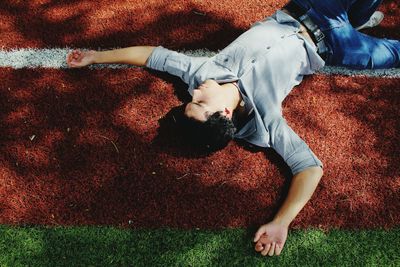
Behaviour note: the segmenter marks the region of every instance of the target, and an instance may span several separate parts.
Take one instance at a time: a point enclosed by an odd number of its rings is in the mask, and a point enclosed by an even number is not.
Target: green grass
[[[400,229],[394,229],[390,231],[376,230],[372,231],[344,231],[334,230],[327,233],[318,230],[296,231],[291,232],[283,253],[280,257],[267,258],[259,255],[253,251],[252,232],[242,229],[231,229],[216,231],[189,231],[165,229],[149,230],[131,230],[106,227],[70,227],[64,228],[20,227],[0,226],[0,266],[400,266]]]

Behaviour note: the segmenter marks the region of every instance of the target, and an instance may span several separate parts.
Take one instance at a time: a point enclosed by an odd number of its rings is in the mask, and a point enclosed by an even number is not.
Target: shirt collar
[[[282,24],[291,24],[295,27],[298,28],[300,28],[300,23],[295,19],[286,13],[280,10],[278,10],[271,16],[278,22]]]
[[[242,127],[235,133],[235,138],[243,138],[248,136],[252,134],[256,129],[254,123],[254,114],[255,114],[253,105],[249,98],[247,97],[246,93],[241,87],[237,81],[235,85],[238,89],[238,90],[241,95],[242,99],[240,104],[243,108],[244,106],[244,111],[247,115],[246,120]]]

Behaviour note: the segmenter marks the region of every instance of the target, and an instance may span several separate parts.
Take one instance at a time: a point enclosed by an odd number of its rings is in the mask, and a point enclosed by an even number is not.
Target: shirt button
[[[224,62],[228,62],[230,60],[226,58],[225,60],[224,58]]]
[[[256,59],[254,59],[250,62],[255,63],[256,61]]]
[[[283,39],[285,36],[286,35],[282,35],[281,38]]]
[[[268,46],[267,49],[270,49],[271,47],[272,46]]]

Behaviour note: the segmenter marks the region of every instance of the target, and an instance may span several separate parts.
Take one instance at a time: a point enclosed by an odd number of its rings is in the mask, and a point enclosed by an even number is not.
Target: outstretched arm
[[[94,50],[87,51],[75,50],[69,53],[66,60],[68,65],[73,68],[77,68],[86,66],[91,64],[102,63],[115,63],[130,64],[138,66],[145,66],[148,59],[155,48],[156,47],[150,46],[135,46],[131,47],[106,51],[92,51]]]
[[[310,167],[300,172],[294,176],[286,199],[272,222],[261,226],[256,233],[254,238],[255,246],[255,250],[264,256],[268,255],[271,256],[280,254],[286,241],[289,225],[310,199],[318,184],[323,174],[322,167]]]

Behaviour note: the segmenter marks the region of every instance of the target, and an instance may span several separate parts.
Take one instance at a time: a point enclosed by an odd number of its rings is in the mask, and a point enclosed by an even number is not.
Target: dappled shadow
[[[136,227],[152,227],[167,226],[187,228],[200,227],[231,227],[261,224],[272,218],[287,192],[291,174],[277,153],[252,148],[234,141],[223,151],[203,154],[181,146],[181,140],[167,114],[171,106],[179,106],[188,96],[178,93],[178,99],[172,95],[185,89],[183,83],[167,75],[139,70],[18,70],[4,69],[0,75],[3,82],[0,88],[0,161],[1,180],[0,209],[2,223],[68,224],[108,224]],[[324,178],[312,201],[296,219],[294,226],[320,226],[335,225],[340,227],[395,226],[398,216],[399,111],[398,94],[395,90],[398,79],[372,83],[370,78],[318,77],[306,80],[302,87],[311,86],[310,90],[301,90],[291,95],[285,103],[284,113],[290,125],[307,143],[325,164]],[[99,2],[98,10],[107,10],[92,26],[90,16],[97,16],[88,1],[48,1],[39,9],[32,8],[36,3],[3,1],[0,5],[13,34],[3,34],[0,43],[6,46],[34,47],[53,46],[115,47],[136,44],[166,44],[171,48],[193,49],[198,48],[221,49],[248,27],[220,12],[209,12],[198,9],[198,4],[186,1],[181,11],[178,5],[152,5],[155,16],[147,17],[143,12],[132,18],[130,9],[108,10],[109,2]],[[382,215],[386,212],[393,215],[389,221]],[[162,117],[166,119],[159,128],[159,122]],[[148,6],[142,6],[136,11],[143,11]],[[387,24],[386,29],[392,31],[393,27]]]
[[[76,47],[95,48],[117,47],[133,45],[158,45],[163,44],[173,49],[196,49],[200,48],[219,49],[223,48],[245,30],[236,26],[231,18],[224,17],[220,14],[214,14],[210,12],[204,12],[198,9],[195,3],[188,2],[172,4],[168,3],[137,2],[133,5],[127,5],[126,1],[120,2],[114,1],[112,5],[107,1],[97,2],[95,10],[90,1],[71,1],[65,2],[52,1],[43,5],[38,5],[28,2],[3,1],[0,5],[2,12],[8,21],[12,22],[7,29],[10,33],[0,41],[5,47],[50,47],[71,46]],[[25,14],[21,16],[15,14]]]
[[[112,1],[97,1],[95,8],[92,1],[47,1],[41,2],[4,0],[0,4],[0,20],[5,23],[1,27],[3,33],[0,37],[0,44],[6,48],[24,47],[62,47],[66,46],[92,48],[104,48],[137,45],[164,45],[173,49],[191,49],[206,48],[215,50],[223,48],[244,31],[253,23],[271,14],[284,5],[288,1],[283,0],[261,3],[257,1],[230,1],[216,2],[186,1],[180,0],[166,3],[154,1]],[[380,8],[386,15],[382,25],[374,29],[369,29],[364,32],[375,36],[396,39],[400,38],[396,25],[400,22],[397,14],[398,6],[397,1],[385,1]],[[240,11],[235,6],[241,6]]]
[[[187,156],[168,154],[163,144],[168,146],[168,140],[163,139],[158,143],[154,142],[157,132],[159,118],[173,106],[180,103],[173,96],[173,87],[141,70],[68,70],[64,71],[50,70],[31,70],[9,70],[2,73],[3,86],[0,91],[3,103],[0,117],[2,122],[1,137],[1,169],[6,182],[2,184],[1,223],[46,224],[110,224],[136,227],[169,226],[188,228],[195,227],[217,227],[259,224],[271,218],[273,209],[265,211],[265,204],[274,206],[279,184],[263,175],[269,166],[262,154],[254,156],[248,152],[245,158],[258,158],[255,162],[237,161],[237,155],[244,152],[233,144],[225,151],[218,152],[209,157],[192,156],[197,152],[187,151]],[[268,191],[262,189],[274,183]],[[174,149],[179,153],[179,145],[177,145]],[[276,174],[276,169],[272,168],[272,174]],[[264,180],[264,184],[260,186],[258,182]]]
[[[109,224],[130,227],[159,227],[164,226],[188,228],[198,227],[205,228],[221,227],[256,226],[271,219],[285,198],[291,180],[290,170],[275,152],[250,146],[241,142],[231,142],[224,150],[205,155],[184,147],[170,119],[160,126],[159,122],[173,107],[183,104],[174,95],[174,87],[186,90],[180,82],[160,78],[140,69],[120,70],[19,70],[5,69],[0,75],[3,83],[0,87],[1,120],[0,143],[0,168],[2,180],[0,203],[2,223],[65,224]],[[396,225],[398,192],[396,161],[398,163],[398,131],[395,127],[398,123],[397,95],[394,89],[395,79],[378,83],[379,79],[317,76],[307,80],[285,103],[284,112],[289,124],[308,144],[325,165],[325,175],[312,200],[295,220],[293,227],[308,226],[368,227]],[[391,219],[386,218],[381,214],[391,214]],[[365,102],[370,97],[371,103]]]
[[[364,77],[356,78],[352,78],[351,82],[347,81],[343,78],[336,77],[330,79],[335,94],[341,94],[347,97],[345,102],[342,102],[339,110],[343,115],[354,119],[364,126],[365,132],[360,131],[356,133],[355,139],[352,144],[360,154],[371,155],[372,151],[379,153],[380,162],[375,164],[381,164],[385,162],[385,174],[391,176],[395,179],[399,174],[398,164],[400,159],[398,155],[394,155],[393,151],[400,151],[400,130],[399,125],[400,107],[400,99],[398,89],[398,79],[368,79]],[[366,165],[360,165],[359,170],[365,169]],[[371,156],[368,157],[370,161]]]
[[[289,123],[310,146],[325,165],[324,177],[316,193],[320,198],[320,202],[335,200],[334,205],[329,204],[321,205],[325,210],[325,218],[336,216],[336,223],[350,227],[371,227],[375,225],[387,226],[399,219],[398,207],[399,175],[398,164],[399,160],[399,111],[398,79],[390,79],[359,77],[329,76],[317,75],[310,79],[306,79],[301,86],[300,90],[289,97],[286,103],[286,113]],[[304,113],[305,118],[301,121],[307,121],[307,130],[301,129],[298,122],[298,112]],[[365,207],[376,210],[370,215]],[[368,221],[359,220],[366,217],[372,218]],[[320,192],[329,192],[326,196]],[[381,224],[376,223],[381,220]]]

